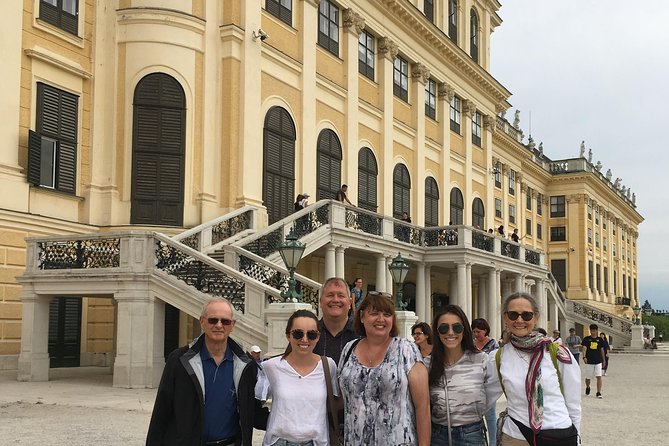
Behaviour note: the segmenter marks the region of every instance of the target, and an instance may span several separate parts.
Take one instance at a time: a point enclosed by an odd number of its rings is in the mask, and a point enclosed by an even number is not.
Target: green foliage
[[[643,319],[644,324],[649,324],[655,326],[655,336],[658,337],[661,332],[664,338],[663,342],[665,341],[669,342],[669,316],[659,316],[651,316],[650,317],[644,316]]]

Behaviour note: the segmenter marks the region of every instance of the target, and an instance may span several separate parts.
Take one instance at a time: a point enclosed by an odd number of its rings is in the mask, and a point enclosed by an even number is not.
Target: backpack
[[[568,361],[564,358],[565,352],[568,358],[569,354],[565,347],[555,342],[551,342],[548,346],[548,350],[553,364],[555,368],[561,393],[564,395],[561,373],[558,367],[558,361],[565,363]],[[505,389],[504,387],[500,370],[501,362],[502,349],[500,346],[495,355],[495,361],[500,385],[505,395],[506,395]]]

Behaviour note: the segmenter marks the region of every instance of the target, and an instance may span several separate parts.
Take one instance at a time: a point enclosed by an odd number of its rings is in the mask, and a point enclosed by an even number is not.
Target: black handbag
[[[536,433],[529,427],[511,417],[508,417],[514,422],[521,432],[529,445],[536,446],[577,446],[579,443],[579,438],[577,428],[572,424],[570,427],[562,429],[543,429]]]
[[[327,413],[329,436],[329,444],[332,446],[343,444],[340,432],[340,426],[339,415],[340,411],[343,411],[344,401],[342,396],[335,396],[333,392],[331,376],[328,359],[324,356],[321,357],[326,383],[327,393]]]

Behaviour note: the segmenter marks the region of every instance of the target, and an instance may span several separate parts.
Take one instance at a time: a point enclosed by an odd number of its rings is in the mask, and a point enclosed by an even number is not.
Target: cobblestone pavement
[[[5,445],[143,445],[155,395],[155,389],[116,389],[111,387],[111,377],[106,369],[85,368],[52,370],[51,382],[25,383],[15,381],[16,372],[0,372],[0,444]],[[636,445],[669,445],[669,423],[664,422],[669,394],[669,354],[644,354],[617,354],[611,356],[608,376],[604,377],[603,393],[604,399],[583,396],[582,444],[587,446]],[[261,445],[262,433],[258,433],[253,445]],[[503,410],[504,400],[497,404],[498,410]]]

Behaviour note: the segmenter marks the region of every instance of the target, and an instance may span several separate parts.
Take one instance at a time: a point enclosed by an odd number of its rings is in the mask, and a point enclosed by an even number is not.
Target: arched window
[[[340,142],[335,132],[329,129],[325,129],[320,132],[317,145],[317,189],[316,194],[317,200],[324,199],[334,199],[341,185],[341,170],[342,150]]]
[[[364,209],[376,212],[377,208],[377,183],[378,169],[376,159],[371,149],[365,147],[359,150],[358,159],[358,206]]]
[[[458,4],[457,0],[448,0],[448,33],[449,37],[454,43],[458,44]]]
[[[405,212],[410,215],[410,198],[411,184],[409,172],[405,165],[401,164],[397,164],[394,169],[393,176],[393,217],[398,219],[402,217],[402,213]]]
[[[451,189],[450,198],[450,224],[457,225],[462,225],[463,221],[464,205],[463,196],[459,188],[455,187]]]
[[[484,205],[481,199],[477,197],[478,198],[474,198],[472,205],[472,222],[473,226],[479,228],[477,229],[485,230],[485,214]]]
[[[432,177],[427,177],[425,181],[425,226],[439,226],[439,189],[436,180]]]
[[[152,73],[141,79],[134,92],[133,115],[131,217],[130,224],[140,224],[181,226],[183,222],[185,154],[186,106],[184,90],[176,79],[164,73]]]
[[[283,108],[277,106],[270,108],[265,118],[263,140],[263,202],[267,209],[269,225],[289,215],[293,212],[295,172],[295,148],[296,132],[293,121],[289,113]]]
[[[479,63],[479,38],[478,29],[479,23],[478,16],[475,10],[472,8],[470,12],[470,55],[474,62]]]

